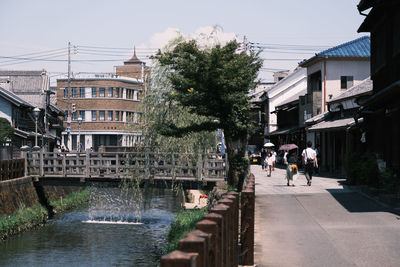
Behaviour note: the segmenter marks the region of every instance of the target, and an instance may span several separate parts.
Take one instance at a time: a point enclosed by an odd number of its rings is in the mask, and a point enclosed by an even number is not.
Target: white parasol
[[[269,143],[265,143],[264,146],[265,147],[272,147],[276,146],[272,143],[268,142]]]

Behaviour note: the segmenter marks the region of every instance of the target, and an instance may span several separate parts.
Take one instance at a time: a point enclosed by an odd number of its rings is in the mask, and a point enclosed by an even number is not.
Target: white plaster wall
[[[12,124],[12,104],[4,99],[2,98],[0,98],[0,117],[5,118]]]
[[[299,93],[303,90],[306,94],[307,82],[307,75],[306,77],[307,70],[304,68],[299,68],[282,80],[275,85],[268,91],[269,103],[269,126],[266,132],[267,133],[277,130],[277,118],[276,113],[271,114],[271,112],[275,110],[275,107],[279,105],[294,95]]]
[[[326,83],[327,91],[326,97],[328,102],[330,94],[333,98],[344,92],[347,89],[341,89],[341,83],[340,76],[353,76],[353,82],[354,80],[353,86],[357,85],[366,78],[370,76],[370,61],[327,61],[326,67],[327,69],[327,81]]]

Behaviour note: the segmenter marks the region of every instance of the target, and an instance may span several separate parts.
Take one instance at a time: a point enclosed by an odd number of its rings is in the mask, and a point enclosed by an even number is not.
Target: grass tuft
[[[178,213],[170,227],[167,239],[168,243],[163,249],[163,253],[166,254],[178,248],[178,243],[180,239],[184,238],[186,234],[194,230],[196,223],[203,219],[206,213],[207,213],[206,209],[190,210],[183,210]]]

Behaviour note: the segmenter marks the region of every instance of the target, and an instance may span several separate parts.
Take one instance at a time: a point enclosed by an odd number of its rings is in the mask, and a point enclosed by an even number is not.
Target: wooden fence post
[[[203,237],[196,235],[191,235],[189,232],[184,238],[179,240],[178,246],[179,250],[186,252],[190,252],[197,253],[198,255],[196,263],[196,266],[202,267],[206,267],[206,254],[208,253],[207,248],[207,239]]]
[[[161,263],[161,267],[196,267],[196,262],[198,255],[197,253],[187,253],[177,250],[176,250],[166,255],[162,256],[160,263]]]
[[[116,152],[116,158],[115,173],[115,177],[118,178],[119,178],[120,174],[119,171],[120,173],[119,168],[120,168],[119,165],[119,154],[120,153]]]
[[[64,177],[68,176],[66,174],[66,153],[62,153],[62,171],[63,177]]]
[[[255,212],[255,199],[254,182],[250,177],[245,189],[242,191],[241,200],[241,228],[240,239],[242,251],[241,255],[242,261],[242,265],[254,265],[254,234]]]
[[[216,246],[219,244],[218,237],[218,227],[217,222],[205,219],[196,224],[196,229],[198,229],[210,235],[209,253],[208,261],[208,265],[217,267],[218,266],[216,262],[217,256],[217,252],[219,248]]]
[[[171,156],[172,164],[171,170],[172,180],[174,180],[176,179],[175,166],[175,156],[173,151],[172,153],[172,158]]]
[[[233,243],[233,266],[238,266],[239,257],[238,253],[238,249],[239,229],[238,230],[239,222],[239,193],[238,193],[234,191],[229,191],[228,194],[227,198],[233,200],[234,202],[234,206],[233,213],[234,219],[232,220],[233,224],[233,238],[234,236]]]
[[[44,152],[42,148],[40,151],[40,171],[39,175],[43,177],[44,175]]]
[[[209,213],[204,216],[204,219],[207,220],[215,222],[217,224],[218,230],[216,238],[216,246],[217,248],[215,254],[215,267],[222,267],[223,265],[223,247],[225,246],[224,239],[223,230],[224,232],[224,218],[222,215],[215,213]]]
[[[228,218],[229,206],[227,206],[223,204],[218,204],[212,208],[210,212],[216,213],[222,216],[223,218],[223,225],[221,230],[222,232],[222,247],[221,251],[222,257],[222,267],[229,267],[231,266],[227,265],[228,255],[228,237],[228,230],[229,232],[228,225],[229,225]]]
[[[146,147],[145,152],[145,179],[149,179],[150,177],[150,162],[148,149]]]
[[[86,178],[89,178],[90,176],[90,149],[86,149],[85,160],[85,174]]]
[[[218,202],[219,204],[223,204],[227,206],[228,208],[226,215],[227,220],[226,221],[226,234],[227,232],[226,239],[225,239],[227,243],[226,244],[226,266],[234,266],[233,263],[233,250],[234,236],[233,238],[234,230],[234,224],[233,220],[234,218],[233,213],[234,205],[234,201],[230,200],[225,196],[220,200]]]
[[[28,152],[25,150],[21,150],[21,157],[23,160],[23,176],[28,176]]]
[[[197,176],[198,180],[201,180],[202,178],[202,168],[203,170],[202,166],[203,162],[202,161],[202,155],[200,152],[198,156],[197,167]]]

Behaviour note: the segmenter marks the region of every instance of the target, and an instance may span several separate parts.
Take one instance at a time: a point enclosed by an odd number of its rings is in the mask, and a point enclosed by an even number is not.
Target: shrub
[[[365,153],[360,155],[356,153],[352,153],[348,155],[346,165],[346,169],[348,177],[348,184],[361,184],[376,187],[380,186],[379,185],[378,175],[379,173],[375,155],[372,153]]]

